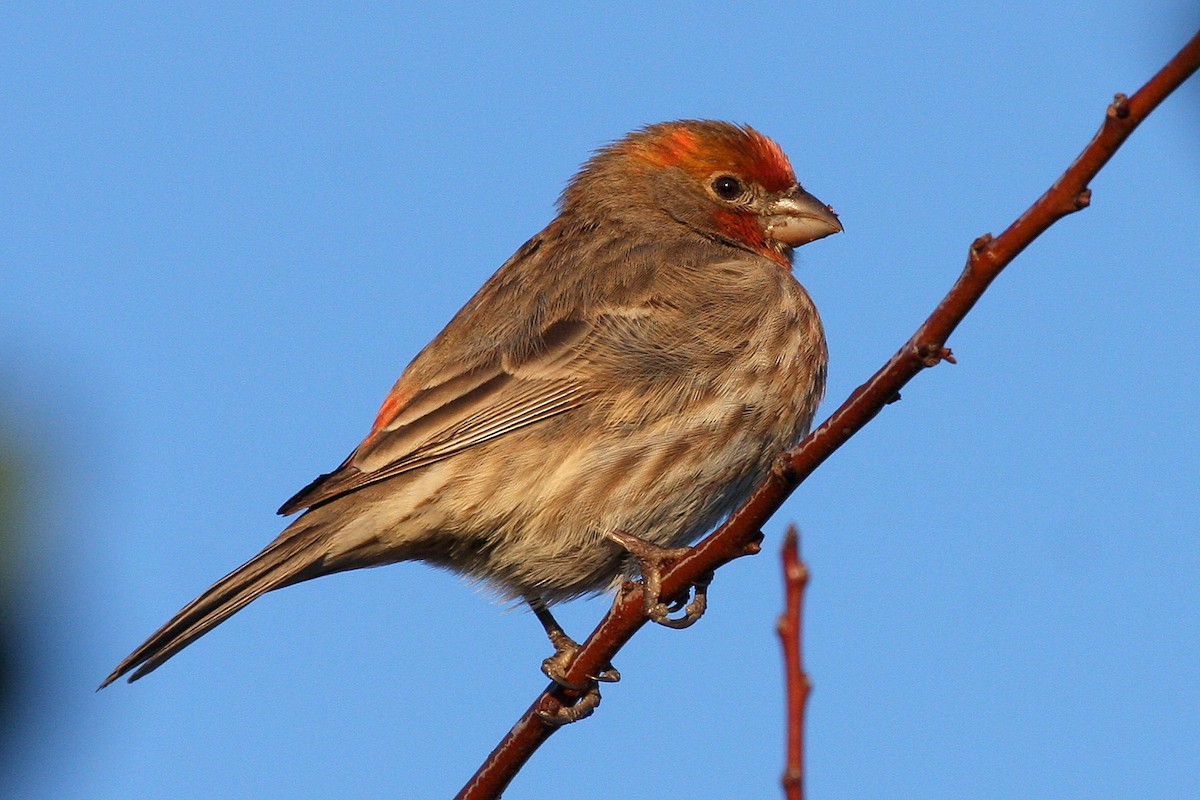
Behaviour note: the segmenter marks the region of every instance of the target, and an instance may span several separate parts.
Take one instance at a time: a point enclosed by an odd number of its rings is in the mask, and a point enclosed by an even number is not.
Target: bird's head
[[[793,248],[843,230],[834,211],[800,187],[787,156],[775,142],[749,127],[716,121],[685,120],[649,125],[598,151],[563,193],[563,211],[574,209],[633,221],[668,218],[703,235],[768,257],[789,266]]]

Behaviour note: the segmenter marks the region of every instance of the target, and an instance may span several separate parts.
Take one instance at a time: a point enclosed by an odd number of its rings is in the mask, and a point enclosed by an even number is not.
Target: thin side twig
[[[811,690],[811,682],[803,667],[802,648],[802,629],[803,599],[809,578],[809,569],[799,554],[799,534],[795,525],[789,525],[781,551],[784,577],[785,595],[784,613],[777,620],[777,630],[782,646],[785,670],[786,714],[786,752],[785,769],[781,780],[786,800],[804,800],[804,728],[807,703]]]
[[[1200,36],[1198,32],[1167,64],[1130,98],[1118,94],[1109,108],[1099,131],[1065,172],[1031,207],[998,236],[982,235],[971,245],[964,271],[935,310],[888,363],[859,388],[823,423],[798,445],[780,456],[773,471],[718,529],[662,574],[662,598],[681,595],[697,580],[735,558],[759,551],[760,529],[805,478],[899,394],[900,389],[925,368],[953,358],[945,342],[1001,271],[1043,232],[1060,219],[1089,205],[1089,183],[1142,121],[1200,67]],[[541,744],[557,729],[543,723],[539,711],[554,716],[558,711],[579,701],[579,694],[552,683],[540,694],[458,794],[459,800],[497,798]],[[621,648],[646,622],[639,588],[622,592],[566,670],[567,682],[582,684],[610,663]]]

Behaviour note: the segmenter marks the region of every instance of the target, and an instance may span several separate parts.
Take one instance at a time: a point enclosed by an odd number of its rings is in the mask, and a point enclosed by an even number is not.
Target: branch
[[[803,800],[804,756],[803,742],[805,714],[811,683],[803,668],[802,659],[802,604],[809,577],[807,565],[799,558],[798,531],[794,525],[789,525],[782,549],[785,590],[785,610],[778,620],[777,627],[783,651],[785,670],[787,725],[786,765],[782,780],[786,800]]]
[[[1089,205],[1089,183],[1140,123],[1200,66],[1200,36],[1200,32],[1132,97],[1117,94],[1097,134],[1051,188],[997,238],[985,233],[971,245],[964,271],[935,310],[889,362],[861,386],[823,423],[797,446],[781,455],[771,473],[727,521],[662,575],[662,598],[683,595],[698,579],[738,557],[757,552],[763,535],[758,531],[806,477],[889,403],[899,398],[899,390],[925,368],[953,358],[944,343],[998,275],[1026,247],[1058,220]],[[459,800],[481,800],[498,796],[535,751],[557,729],[544,723],[538,712],[552,714],[578,701],[579,694],[552,683],[543,691],[458,794]],[[646,623],[640,586],[628,583],[565,673],[569,682],[581,684],[604,669],[626,642]]]

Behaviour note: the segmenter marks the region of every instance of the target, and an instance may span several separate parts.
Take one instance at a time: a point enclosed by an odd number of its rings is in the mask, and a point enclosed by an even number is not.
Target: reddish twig
[[[1098,133],[1050,189],[999,236],[983,235],[971,245],[965,270],[936,309],[889,362],[858,389],[827,420],[796,447],[781,455],[770,475],[719,529],[697,544],[693,551],[662,574],[662,598],[678,597],[703,576],[737,557],[759,551],[760,528],[810,473],[900,394],[900,389],[925,368],[954,359],[944,343],[998,275],[1021,251],[1058,220],[1089,205],[1089,183],[1140,123],[1168,96],[1200,67],[1200,37],[1199,33],[1132,97],[1117,94]],[[579,694],[552,684],[543,691],[458,794],[459,800],[480,800],[497,797],[555,728],[544,723],[538,711],[552,714],[577,702]],[[640,588],[629,583],[566,671],[567,682],[583,684],[589,675],[598,675],[645,622]]]
[[[809,577],[807,565],[800,559],[798,542],[799,536],[796,526],[790,525],[785,536],[782,552],[785,592],[784,612],[777,621],[777,631],[782,644],[785,672],[786,710],[786,757],[782,783],[786,800],[804,800],[804,768],[804,727],[806,707],[812,684],[802,666],[802,604]]]

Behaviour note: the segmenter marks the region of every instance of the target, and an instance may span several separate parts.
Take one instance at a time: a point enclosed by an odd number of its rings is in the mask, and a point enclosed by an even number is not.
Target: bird
[[[502,599],[530,604],[556,649],[542,668],[555,678],[574,644],[552,618],[551,604],[613,590],[640,573],[647,585],[647,614],[669,625],[665,607],[650,588],[659,566],[719,523],[765,477],[777,455],[807,433],[824,392],[828,355],[821,319],[810,296],[793,275],[794,248],[843,230],[836,213],[799,185],[788,157],[776,142],[746,124],[686,119],[647,125],[595,151],[561,193],[556,218],[518,249],[413,360],[389,392],[365,438],[334,471],[322,474],[284,503],[280,515],[300,514],[258,554],[204,591],[116,666],[100,686],[141,678],[264,593],[332,573],[408,561],[423,561],[487,586]]]

